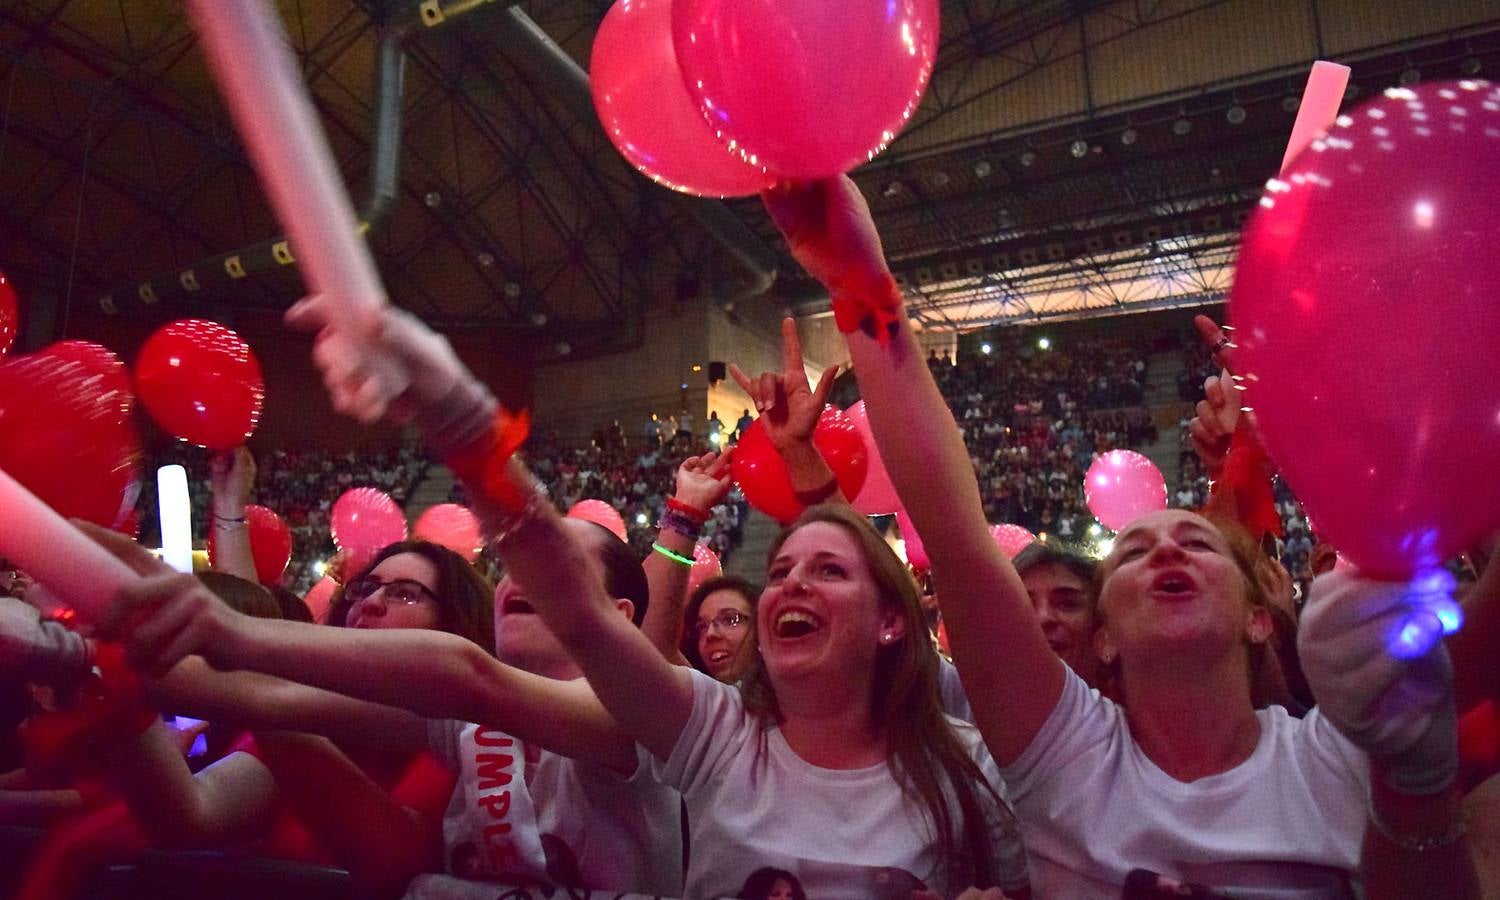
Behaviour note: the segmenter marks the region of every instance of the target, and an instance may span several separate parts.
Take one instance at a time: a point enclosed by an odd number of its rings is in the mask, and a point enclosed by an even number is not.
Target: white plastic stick
[[[176,571],[187,574],[193,572],[192,549],[191,508],[186,470],[180,465],[167,465],[159,468],[157,473],[159,508],[159,519],[162,542],[162,553],[164,561]]]
[[[313,293],[324,295],[337,304],[338,318],[363,334],[363,327],[373,327],[374,316],[386,297],[318,118],[274,9],[260,0],[187,0],[186,5],[203,45],[209,63],[282,226],[286,229],[302,274]]]
[[[1285,170],[1292,160],[1319,134],[1334,124],[1349,80],[1350,68],[1344,65],[1318,60],[1313,66],[1299,106],[1289,142],[1282,161],[1281,171]]]
[[[9,475],[0,470],[0,553],[75,609],[84,621],[94,621],[103,614],[114,594],[138,578],[126,565],[74,527]]]

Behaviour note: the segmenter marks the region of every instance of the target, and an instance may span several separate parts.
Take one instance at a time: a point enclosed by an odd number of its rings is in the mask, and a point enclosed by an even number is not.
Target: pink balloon
[[[384,492],[370,487],[350,488],[334,502],[330,517],[330,527],[335,546],[347,554],[346,577],[353,577],[365,568],[373,557],[381,548],[406,539],[407,531],[404,513],[392,498]]]
[[[446,547],[464,557],[466,561],[473,562],[483,545],[483,539],[479,521],[469,509],[457,504],[448,503],[432,506],[420,516],[413,527],[412,534],[415,539],[427,541]]]
[[[936,56],[939,33],[939,0],[891,0],[848,2],[822,0],[674,0],[672,12],[673,38],[687,89],[720,138],[785,177],[806,179],[836,176],[870,160],[895,138],[916,110],[929,79]]]
[[[338,583],[330,576],[325,576],[313,585],[302,599],[309,609],[315,622],[328,624],[326,618],[332,602],[333,597],[339,587]]]
[[[1137,452],[1129,450],[1113,450],[1101,455],[1090,466],[1085,475],[1084,490],[1087,507],[1101,523],[1112,530],[1118,531],[1139,516],[1167,508],[1167,493],[1164,479],[1160,471],[1149,459]]]
[[[608,529],[623,541],[628,541],[627,529],[621,514],[606,502],[595,499],[586,499],[574,504],[567,512],[568,517],[595,523]]]
[[[672,42],[672,0],[620,0],[607,12],[595,36],[590,66],[590,82],[596,111],[608,137],[626,160],[643,174],[665,187],[691,194],[713,196],[738,196],[755,194],[778,181],[763,165],[751,165],[746,153],[732,151],[713,132],[685,87]]]
[[[997,545],[1009,558],[1013,559],[1023,550],[1037,539],[1030,531],[1018,525],[1008,524],[992,525],[990,532]]]
[[[930,561],[920,536],[905,509],[897,509],[896,516],[897,524],[904,543],[908,563],[914,568],[921,569],[930,569]]]
[[[865,445],[868,462],[867,474],[862,488],[852,502],[853,507],[864,516],[889,515],[901,507],[895,488],[877,450],[869,424],[864,401],[860,400],[846,409],[845,414],[853,423]]]
[[[703,544],[699,544],[694,547],[693,558],[694,562],[690,569],[687,588],[689,595],[705,582],[722,574],[722,567],[720,559],[716,553]]]
[[[1247,393],[1269,452],[1323,535],[1362,571],[1379,577],[1404,577],[1455,555],[1500,525],[1500,482],[1493,470],[1500,453],[1500,358],[1488,350],[1500,341],[1500,255],[1494,248],[1500,229],[1500,89],[1486,82],[1458,82],[1397,89],[1350,113],[1273,180],[1245,231],[1229,308]]]

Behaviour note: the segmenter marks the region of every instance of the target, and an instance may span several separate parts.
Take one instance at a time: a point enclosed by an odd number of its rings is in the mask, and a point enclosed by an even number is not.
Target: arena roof
[[[928,327],[951,328],[1219,301],[1229,286],[1237,228],[1280,158],[1307,66],[1317,57],[1352,65],[1352,100],[1405,80],[1500,73],[1500,24],[1490,0],[1431,0],[1414,16],[1383,0],[946,0],[940,58],[931,89],[909,131],[856,177],[869,197],[894,265]],[[646,182],[615,154],[589,110],[581,72],[606,1],[289,2],[278,4],[352,191],[373,223],[371,243],[395,298],[439,326],[517,329],[602,348],[632,332],[647,305],[663,297],[730,303],[763,294],[812,315],[827,303],[785,255],[756,201],[689,201]],[[194,309],[277,310],[301,290],[293,266],[278,255],[279,232],[215,91],[179,4],[162,0],[18,0],[0,7],[0,62],[5,70],[0,135],[0,264],[26,289],[54,294],[67,315],[158,316]]]

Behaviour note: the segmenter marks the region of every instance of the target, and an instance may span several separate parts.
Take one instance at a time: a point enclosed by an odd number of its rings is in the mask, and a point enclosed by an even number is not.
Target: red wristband
[[[484,498],[508,513],[517,513],[525,508],[529,495],[519,486],[513,484],[506,474],[507,463],[529,436],[530,414],[524,410],[512,416],[502,409],[497,414],[488,440],[450,455],[445,461],[466,485],[482,494]]]
[[[901,293],[890,272],[884,272],[874,280],[859,278],[840,285],[832,291],[832,305],[837,327],[845,335],[860,329],[884,346],[889,342],[896,332],[897,325],[904,314]]]
[[[696,507],[674,498],[667,500],[667,508],[684,516],[694,521],[700,525],[704,524],[710,516],[710,512]]]

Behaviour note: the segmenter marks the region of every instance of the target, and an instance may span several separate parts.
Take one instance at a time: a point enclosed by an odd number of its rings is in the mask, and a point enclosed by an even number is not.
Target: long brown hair
[[[818,505],[810,508],[776,537],[767,558],[773,561],[789,536],[808,524],[822,522],[838,526],[854,537],[878,587],[880,607],[898,612],[906,623],[904,639],[878,650],[870,706],[875,725],[885,736],[891,773],[908,799],[925,807],[952,884],[995,886],[1001,871],[992,842],[991,821],[980,800],[986,794],[999,812],[1006,830],[1015,833],[1014,817],[961,742],[942,709],[938,685],[938,657],[930,641],[918,589],[904,565],[863,516],[843,505]],[[746,708],[765,726],[782,718],[775,689],[758,654],[740,684]],[[949,790],[959,806],[959,817],[950,809]]]
[[[492,655],[495,651],[493,605],[493,586],[457,553],[445,547],[426,541],[402,541],[384,547],[364,569],[346,581],[351,582],[365,577],[384,560],[403,553],[416,554],[428,560],[437,571],[436,597],[439,611],[438,629],[470,640]],[[340,586],[332,599],[326,620],[330,625],[343,626],[352,604]]]

